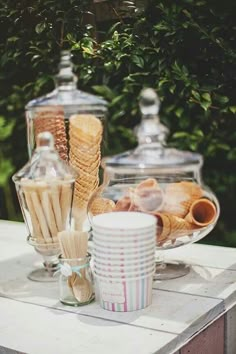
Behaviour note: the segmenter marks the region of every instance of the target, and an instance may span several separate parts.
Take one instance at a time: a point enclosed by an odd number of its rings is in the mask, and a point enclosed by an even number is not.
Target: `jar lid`
[[[52,92],[38,98],[32,100],[28,102],[26,106],[26,110],[30,110],[37,107],[50,106],[77,106],[77,112],[82,111],[86,109],[95,110],[106,111],[107,102],[103,98],[81,91],[76,88],[77,78],[73,72],[73,65],[71,59],[71,53],[68,51],[61,51],[61,58],[59,66],[59,73],[55,76],[56,88]]]
[[[103,161],[103,166],[105,167],[129,169],[158,169],[159,171],[163,168],[176,168],[180,169],[194,166],[199,168],[203,164],[203,159],[200,154],[187,151],[183,151],[172,148],[166,148],[166,138],[169,132],[168,128],[161,123],[158,116],[160,105],[159,98],[153,89],[148,88],[141,91],[140,102],[140,108],[142,115],[142,119],[140,125],[135,130],[138,141],[138,145],[136,149],[129,151],[110,157],[105,158]]]
[[[73,182],[77,178],[77,173],[65,162],[59,157],[59,155],[54,146],[54,139],[52,134],[48,132],[43,132],[37,135],[37,146],[32,157],[26,165],[16,173],[13,177],[13,182],[18,183],[22,182],[25,180],[34,180],[41,181],[43,180],[49,183],[53,183],[59,180],[64,180]]]

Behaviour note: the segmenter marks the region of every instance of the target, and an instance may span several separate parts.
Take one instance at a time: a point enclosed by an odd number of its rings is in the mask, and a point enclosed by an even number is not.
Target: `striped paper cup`
[[[123,312],[134,311],[146,308],[147,306],[151,305],[152,301],[152,291],[153,273],[143,277],[134,278],[123,280],[108,280],[95,274],[96,290],[96,297],[99,299],[100,305],[103,309],[116,312]]]
[[[128,273],[134,271],[138,271],[142,270],[151,266],[154,266],[155,262],[154,256],[149,258],[145,262],[141,262],[137,263],[137,262],[129,264],[119,263],[121,264],[115,265],[110,263],[106,264],[101,263],[95,258],[93,264],[95,268],[101,271],[110,272],[123,272]]]
[[[155,237],[153,234],[152,237],[150,239],[146,240],[141,240],[139,241],[135,240],[128,242],[129,241],[125,242],[103,242],[95,238],[93,239],[94,247],[101,247],[107,249],[111,249],[116,250],[120,249],[121,251],[125,249],[126,250],[132,250],[136,251],[137,250],[146,248],[150,246],[151,245],[155,245]]]
[[[93,232],[95,232],[102,237],[110,238],[111,237],[115,237],[113,238],[120,237],[124,238],[127,237],[141,237],[152,232],[154,232],[155,229],[156,231],[156,225],[145,229],[139,230],[133,229],[135,230],[129,230],[123,229],[122,231],[112,230],[108,229],[108,230],[101,231],[95,227],[92,228]]]
[[[145,254],[150,253],[151,250],[154,250],[156,245],[155,242],[150,242],[149,244],[145,245],[135,248],[136,247],[130,248],[114,248],[112,244],[110,247],[103,246],[99,244],[99,245],[94,243],[93,245],[93,249],[97,254],[101,254],[103,257],[120,255],[121,256],[125,256],[123,257],[128,258],[131,256],[139,256]]]
[[[135,270],[125,271],[113,271],[112,268],[109,270],[98,268],[96,264],[94,264],[94,273],[105,278],[112,279],[117,279],[115,280],[122,279],[127,279],[145,276],[155,271],[155,266],[152,261],[152,264],[147,267],[146,265],[143,269],[140,268]]]
[[[134,234],[125,234],[120,236],[108,235],[110,236],[95,232],[94,229],[92,233],[93,237],[93,241],[95,239],[102,242],[113,243],[125,243],[135,241],[133,240],[138,241],[138,242],[144,240],[142,241],[148,240],[154,237],[153,235],[156,235],[156,229],[154,229],[147,232],[137,235],[136,233]]]
[[[151,252],[141,257],[130,258],[126,259],[118,257],[120,258],[116,259],[110,259],[106,257],[104,258],[97,256],[96,253],[93,254],[92,261],[105,266],[131,266],[129,265],[135,266],[143,264],[153,259],[155,259],[155,252]]]
[[[120,252],[116,253],[111,253],[111,249],[108,253],[102,252],[102,249],[93,247],[92,252],[93,256],[97,258],[98,259],[105,261],[114,261],[125,262],[144,260],[145,258],[149,258],[152,254],[154,258],[155,252],[155,247],[151,246],[149,248],[141,250],[138,251],[140,252],[133,252],[133,251],[129,253]]]

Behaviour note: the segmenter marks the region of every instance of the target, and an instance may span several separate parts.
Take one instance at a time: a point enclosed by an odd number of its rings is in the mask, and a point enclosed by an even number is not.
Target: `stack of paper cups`
[[[94,271],[96,282],[96,291],[99,297],[101,306],[105,309],[113,311],[132,311],[142,309],[150,305],[152,300],[152,284],[155,267],[155,250],[156,228],[156,218],[151,215],[135,212],[113,212],[98,215],[93,218],[93,234],[94,248],[93,252],[94,258]]]

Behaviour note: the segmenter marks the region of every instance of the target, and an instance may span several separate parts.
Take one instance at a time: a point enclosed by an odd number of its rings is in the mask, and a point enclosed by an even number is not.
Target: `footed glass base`
[[[190,266],[182,262],[176,261],[170,261],[166,262],[156,262],[156,268],[154,276],[154,280],[168,280],[178,278],[187,275],[190,271]]]
[[[29,273],[27,277],[31,280],[33,281],[42,282],[57,282],[59,277],[59,272],[57,275],[56,272],[58,269],[58,263],[55,264],[51,267],[46,267],[45,262],[44,264],[45,266],[41,268],[36,269]]]

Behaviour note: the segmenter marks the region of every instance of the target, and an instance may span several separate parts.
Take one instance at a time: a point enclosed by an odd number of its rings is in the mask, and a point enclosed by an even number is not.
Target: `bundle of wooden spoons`
[[[87,256],[88,244],[88,232],[72,231],[63,231],[58,233],[58,237],[62,253],[64,264],[66,264],[69,269],[67,280],[68,287],[70,288],[75,298],[78,302],[78,304],[88,303],[93,299],[94,295],[92,281],[90,275],[90,271],[89,256]]]

